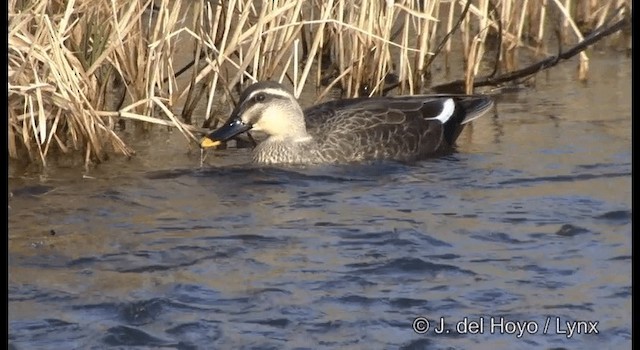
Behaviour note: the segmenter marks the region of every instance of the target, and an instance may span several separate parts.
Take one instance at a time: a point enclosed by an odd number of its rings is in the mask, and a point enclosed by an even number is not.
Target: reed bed
[[[198,104],[205,104],[206,126],[213,125],[225,115],[219,104],[232,105],[235,94],[248,82],[269,79],[290,82],[297,97],[308,86],[316,86],[318,101],[338,87],[344,97],[383,94],[391,87],[398,87],[397,93],[412,94],[426,91],[430,87],[432,63],[441,55],[448,66],[458,61],[462,66],[467,92],[472,92],[475,77],[481,74],[491,52],[495,70],[510,71],[517,67],[518,55],[525,53],[543,55],[549,51],[546,44],[556,37],[564,46],[577,42],[621,8],[617,13],[630,13],[630,0],[423,0],[372,1],[368,0],[286,0],[252,1],[248,0],[192,1],[186,7],[182,1],[156,0],[127,1],[115,0],[23,1],[13,0],[9,2],[9,156],[46,165],[51,154],[83,153],[86,165],[104,160],[108,154],[114,152],[129,156],[135,153],[121,138],[122,125],[129,125],[146,131],[153,124],[177,128],[189,140],[196,140],[197,120],[192,117]],[[183,70],[176,66],[177,49],[183,57],[187,49],[194,60]],[[587,79],[589,58],[583,51],[579,61],[579,79]],[[488,44],[497,39],[500,44],[497,49]]]

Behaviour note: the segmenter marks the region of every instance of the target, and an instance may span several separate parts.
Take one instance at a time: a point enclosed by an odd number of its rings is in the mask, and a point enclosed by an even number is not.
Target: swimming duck
[[[213,147],[249,130],[264,131],[268,137],[253,149],[253,162],[265,164],[292,164],[341,163],[383,160],[412,161],[450,152],[458,136],[466,124],[486,113],[494,105],[490,97],[481,95],[424,95],[381,97],[366,97],[336,100],[319,104],[303,110],[292,94],[281,84],[271,81],[262,81],[249,86],[241,95],[239,102],[224,125],[204,137],[200,144],[202,148]]]

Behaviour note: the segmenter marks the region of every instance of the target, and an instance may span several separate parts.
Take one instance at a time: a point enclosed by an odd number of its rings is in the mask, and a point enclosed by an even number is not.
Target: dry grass
[[[25,155],[46,165],[48,156],[54,148],[64,153],[83,151],[87,163],[102,160],[109,149],[130,156],[133,152],[116,133],[116,121],[120,118],[179,127],[187,135],[191,134],[173,115],[166,106],[168,99],[157,95],[157,91],[173,91],[175,84],[171,79],[165,85],[161,78],[173,75],[172,64],[173,42],[166,36],[178,26],[179,1],[171,8],[165,1],[150,15],[151,2],[70,1],[66,2],[32,1],[10,1],[9,47],[9,155],[14,158]],[[131,104],[117,111],[106,110],[107,98],[114,85],[120,85]],[[164,113],[166,118],[154,117],[155,106]]]
[[[556,34],[547,28],[559,27],[565,43],[581,40],[583,31],[598,26],[620,5],[630,6],[630,0],[594,0],[574,2],[567,0],[475,0],[468,4],[466,0],[395,1],[293,0],[250,1],[246,0],[194,1],[184,8],[181,1],[157,0],[128,1],[117,0],[9,1],[9,155],[13,158],[27,158],[45,165],[51,153],[83,152],[86,164],[104,159],[112,151],[130,156],[134,152],[120,139],[118,127],[124,119],[145,130],[153,124],[175,127],[189,139],[195,140],[191,114],[206,95],[206,116],[215,114],[215,101],[231,104],[234,94],[245,82],[269,79],[291,82],[297,97],[304,87],[315,84],[319,101],[334,87],[340,87],[345,96],[381,94],[387,84],[397,82],[401,93],[414,94],[429,87],[433,59],[442,52],[448,66],[453,56],[462,57],[468,92],[486,60],[488,39],[502,29],[499,68],[506,71],[516,69],[518,52],[546,52],[545,43]],[[193,47],[194,68],[181,80],[175,78],[175,53]],[[588,56],[583,53],[580,58],[580,79],[586,79],[588,71]],[[454,52],[450,38],[460,39],[462,52]],[[182,108],[182,120],[172,112]]]

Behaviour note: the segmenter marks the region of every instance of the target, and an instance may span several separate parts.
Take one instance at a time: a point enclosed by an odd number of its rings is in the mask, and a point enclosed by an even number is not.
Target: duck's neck
[[[264,142],[278,143],[285,144],[289,143],[290,144],[304,143],[311,142],[313,139],[304,129],[303,132],[299,132],[287,134],[279,135],[273,135],[267,138]]]
[[[283,128],[283,132],[281,134],[283,140],[288,140],[292,142],[302,142],[309,141],[311,138],[307,131],[305,122],[304,117],[304,113],[300,106],[296,105],[286,111],[291,114],[285,119],[290,122]]]
[[[276,137],[272,136],[257,145],[253,154],[254,162],[270,164],[297,164],[312,163],[317,161],[316,146],[312,137],[308,135],[305,137]]]

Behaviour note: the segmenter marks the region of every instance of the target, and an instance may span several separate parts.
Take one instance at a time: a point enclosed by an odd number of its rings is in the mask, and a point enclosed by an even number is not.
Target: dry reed
[[[128,2],[117,0],[24,1],[12,0],[9,5],[9,155],[14,158],[27,157],[44,165],[53,149],[66,153],[76,151],[84,152],[86,164],[103,159],[110,150],[129,156],[134,152],[120,138],[117,128],[119,121],[129,120],[142,129],[154,124],[176,127],[189,139],[195,140],[191,114],[206,93],[206,116],[216,115],[216,100],[231,104],[234,94],[245,82],[269,79],[290,82],[297,97],[308,84],[316,85],[319,101],[334,87],[340,87],[345,96],[382,94],[388,84],[398,84],[400,93],[412,94],[424,91],[430,86],[431,64],[441,48],[448,68],[455,52],[450,38],[461,38],[461,52],[454,55],[462,57],[467,91],[472,92],[474,78],[482,72],[486,59],[488,37],[494,37],[501,28],[501,43],[498,63],[505,72],[515,69],[518,48],[533,54],[547,51],[544,45],[555,34],[548,29],[561,26],[564,40],[582,40],[582,31],[597,27],[620,5],[631,6],[629,0],[593,0],[574,3],[567,0],[462,0],[398,1],[290,0],[253,1],[247,0],[196,1],[183,10],[181,1],[151,0]],[[184,51],[186,41],[193,47],[194,67],[186,79],[176,79],[175,54],[179,44]],[[579,79],[587,79],[588,55],[581,53]],[[172,111],[182,107],[182,122]]]

